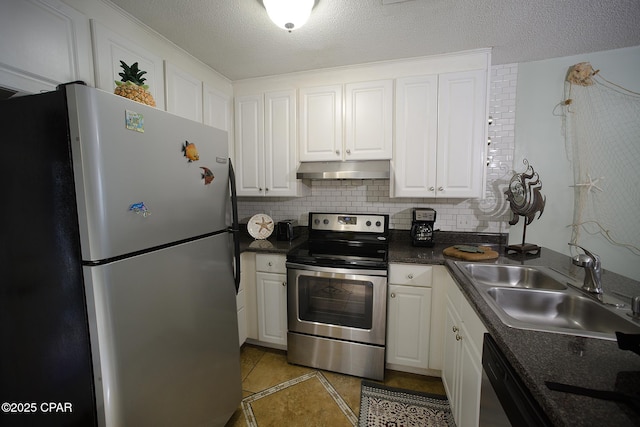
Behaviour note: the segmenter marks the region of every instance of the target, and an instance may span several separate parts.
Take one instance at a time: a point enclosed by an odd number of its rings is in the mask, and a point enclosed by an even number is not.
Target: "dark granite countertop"
[[[290,241],[280,241],[276,239],[276,233],[274,232],[268,239],[260,240],[253,239],[246,230],[246,224],[240,226],[240,252],[256,252],[281,254],[286,255],[291,250],[306,242],[307,235],[307,231],[306,227],[298,227],[298,236],[294,239]]]
[[[584,269],[572,265],[570,257],[543,247],[538,256],[504,255],[506,235],[444,232],[434,234],[435,245],[430,248],[412,246],[407,231],[392,231],[389,242],[389,263],[416,263],[446,266],[465,296],[484,323],[487,329],[524,383],[555,425],[562,426],[640,426],[640,416],[626,404],[548,390],[544,381],[554,381],[588,388],[624,392],[640,397],[640,356],[628,351],[618,349],[617,342],[567,335],[523,330],[507,327],[486,303],[472,284],[462,275],[457,272],[453,259],[442,254],[443,249],[454,244],[491,245],[500,255],[498,259],[480,262],[503,264],[539,265],[553,268],[581,282],[584,276]],[[241,239],[241,250],[285,254],[304,242],[306,238],[304,234],[290,242],[277,241],[274,236],[264,241],[254,241],[245,231]],[[640,283],[605,270],[602,276],[604,292],[614,290],[630,295],[640,295]]]
[[[544,381],[552,381],[601,390],[620,391],[640,397],[640,356],[628,351],[618,349],[617,342],[591,338],[516,329],[505,326],[466,277],[458,273],[454,263],[456,259],[442,255],[443,249],[456,243],[490,244],[494,246],[496,242],[491,235],[467,236],[461,233],[458,241],[444,241],[437,239],[433,248],[418,248],[411,246],[410,240],[401,236],[390,242],[390,262],[407,263],[442,264],[446,265],[463,293],[471,304],[504,354],[551,420],[557,426],[640,426],[640,415],[625,404],[548,390]],[[570,257],[543,247],[539,256],[504,255],[504,243],[498,243],[495,247],[501,255],[498,259],[480,262],[502,264],[540,265],[553,268],[581,282],[584,276],[584,270],[571,264]],[[602,277],[604,292],[614,290],[630,295],[640,295],[640,283],[608,271],[604,270]]]

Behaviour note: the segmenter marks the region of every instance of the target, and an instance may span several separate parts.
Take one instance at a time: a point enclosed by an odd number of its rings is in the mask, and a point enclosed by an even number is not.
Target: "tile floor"
[[[243,398],[247,397],[281,383],[317,371],[312,368],[288,364],[286,358],[286,352],[252,345],[246,343],[241,350],[241,366]],[[307,417],[304,425],[315,426],[333,426],[338,424],[329,417],[323,399],[317,397],[318,394],[325,391],[321,386],[313,385],[313,381],[305,381],[304,387],[297,387],[294,395],[293,386],[289,395],[277,393],[289,401],[279,403],[271,402],[272,409],[255,416],[259,426],[297,426],[301,423],[293,420],[295,416]],[[446,394],[440,378],[387,370],[385,374],[384,385],[442,395]],[[359,411],[361,378],[324,371],[320,371],[330,384],[334,388],[357,417]],[[225,427],[246,427],[247,425],[241,406],[239,407]],[[336,404],[333,412],[338,412],[338,417],[344,417]],[[291,408],[279,409],[275,407],[293,406]]]

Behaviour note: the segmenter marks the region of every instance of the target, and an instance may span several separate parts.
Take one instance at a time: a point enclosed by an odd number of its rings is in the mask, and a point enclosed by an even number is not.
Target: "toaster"
[[[276,236],[278,241],[290,241],[294,239],[297,235],[296,227],[297,225],[297,221],[292,219],[280,221],[277,224]]]

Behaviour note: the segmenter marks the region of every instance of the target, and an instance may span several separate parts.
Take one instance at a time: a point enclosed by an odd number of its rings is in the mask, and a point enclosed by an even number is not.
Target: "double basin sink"
[[[640,321],[632,319],[629,315],[631,311],[628,302],[623,306],[606,304],[580,290],[581,283],[577,283],[572,279],[547,267],[539,266],[504,265],[463,262],[457,261],[456,265],[462,274],[468,278],[489,306],[503,323],[514,328],[542,331],[611,340],[616,340],[615,331],[640,334]]]

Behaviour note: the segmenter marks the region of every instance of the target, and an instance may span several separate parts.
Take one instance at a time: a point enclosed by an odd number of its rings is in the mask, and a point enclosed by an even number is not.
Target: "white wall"
[[[539,174],[542,182],[542,194],[546,196],[546,205],[543,215],[527,227],[527,242],[550,248],[570,255],[568,244],[571,238],[571,224],[573,220],[573,172],[565,146],[562,111],[557,105],[563,100],[565,76],[569,67],[580,62],[590,62],[608,80],[636,92],[640,92],[640,46],[636,47],[518,64],[518,74],[516,112],[514,169],[519,172],[525,171],[521,160],[526,158]],[[612,271],[640,281],[640,257],[623,248],[611,245],[603,238],[582,233],[579,244],[601,256],[604,269]],[[510,244],[522,243],[522,221],[510,229]]]

